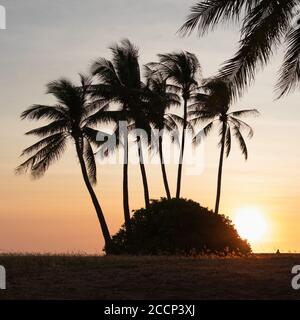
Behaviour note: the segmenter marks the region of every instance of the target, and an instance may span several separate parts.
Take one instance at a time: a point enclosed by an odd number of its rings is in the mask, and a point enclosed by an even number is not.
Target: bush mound
[[[117,234],[113,236],[114,249],[116,254],[151,255],[194,255],[198,254],[203,255],[209,254],[226,255],[230,254],[239,255],[247,255],[251,253],[251,248],[249,244],[246,240],[241,239],[229,218],[223,215],[217,214],[210,210],[201,206],[192,200],[178,199],[166,200],[168,199],[154,200],[148,209],[143,208],[136,211],[131,219],[131,232],[127,234],[124,224]]]

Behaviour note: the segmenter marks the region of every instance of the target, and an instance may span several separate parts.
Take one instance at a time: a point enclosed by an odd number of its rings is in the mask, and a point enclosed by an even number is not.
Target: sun
[[[267,224],[266,220],[262,211],[256,208],[242,208],[238,210],[238,211],[234,219],[234,223],[238,232],[241,237],[250,241],[251,242],[255,242],[261,240],[267,232]]]

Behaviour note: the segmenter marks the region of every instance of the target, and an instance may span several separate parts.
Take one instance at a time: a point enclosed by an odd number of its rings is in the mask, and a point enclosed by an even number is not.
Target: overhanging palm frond
[[[181,35],[185,35],[190,34],[196,27],[199,35],[204,35],[208,31],[214,29],[218,23],[222,22],[226,22],[230,20],[239,20],[242,13],[242,10],[244,7],[246,15],[249,12],[254,2],[258,1],[240,0],[206,0],[200,2],[196,4],[191,7],[190,12],[191,12],[183,26],[178,31]]]
[[[286,37],[287,50],[286,51],[283,64],[280,70],[280,76],[276,86],[276,89],[279,95],[279,98],[292,91],[296,88],[300,81],[300,25],[298,24],[295,28],[291,28]]]
[[[242,33],[242,38],[240,41],[240,46],[238,51],[233,58],[227,61],[221,69],[219,76],[222,79],[227,79],[232,85],[233,90],[232,92],[234,99],[242,94],[245,88],[253,82],[258,66],[264,67],[279,44],[282,38],[289,28],[289,24],[293,9],[296,1],[277,0],[279,1],[264,0],[257,3],[257,4],[246,17],[243,24]]]

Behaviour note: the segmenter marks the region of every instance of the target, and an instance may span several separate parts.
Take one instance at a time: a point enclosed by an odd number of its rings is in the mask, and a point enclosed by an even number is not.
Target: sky
[[[112,0],[108,1],[94,0],[51,0],[0,0],[0,5],[6,6],[7,30],[0,30],[0,117],[1,121],[0,203],[0,252],[76,252],[99,253],[104,245],[95,213],[82,179],[80,169],[72,144],[61,160],[51,167],[42,179],[33,182],[28,176],[16,176],[13,169],[23,160],[19,157],[21,150],[36,140],[23,134],[39,124],[20,120],[20,112],[34,103],[46,104],[55,102],[45,94],[45,84],[63,76],[77,81],[79,72],[88,73],[92,62],[99,57],[110,58],[109,45],[127,37],[140,48],[140,65],[155,60],[158,53],[186,50],[196,54],[201,64],[204,77],[213,76],[224,61],[232,56],[236,48],[239,35],[237,26],[223,26],[202,38],[195,37],[181,38],[175,33],[183,22],[190,5],[195,1],[167,0]],[[266,68],[258,73],[255,83],[235,105],[232,109],[257,108],[261,113],[261,117],[246,119],[256,132],[249,144],[249,160],[245,162],[236,143],[229,158],[225,161],[220,212],[234,219],[236,212],[242,208],[259,208],[268,223],[268,231],[261,240],[251,244],[255,252],[273,252],[278,249],[288,252],[300,252],[300,216],[298,211],[300,200],[300,152],[298,139],[300,135],[299,90],[280,100],[275,100],[274,87],[282,55],[280,50]],[[184,171],[182,186],[182,196],[196,201],[205,207],[214,208],[219,151],[216,138],[216,131],[204,143],[204,169],[201,175],[191,175]],[[98,184],[95,189],[103,208],[111,233],[115,233],[123,223],[122,204],[122,167],[118,165],[98,164]],[[139,166],[130,165],[130,206],[132,210],[140,208],[143,204],[142,189]],[[147,165],[151,198],[159,198],[165,194],[158,164]],[[168,165],[168,174],[173,195],[175,191],[176,165]]]

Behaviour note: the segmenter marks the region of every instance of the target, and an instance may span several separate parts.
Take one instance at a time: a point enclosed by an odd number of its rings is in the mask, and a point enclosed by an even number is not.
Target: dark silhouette
[[[219,213],[219,208],[221,192],[222,175],[224,155],[225,151],[227,157],[230,155],[232,137],[231,130],[238,141],[241,150],[247,161],[248,155],[247,147],[241,131],[243,130],[247,130],[249,139],[253,137],[253,129],[246,123],[239,118],[241,117],[251,115],[257,115],[260,113],[255,109],[229,112],[230,107],[232,102],[230,88],[227,82],[216,79],[209,79],[202,87],[204,93],[199,93],[194,96],[194,103],[190,106],[191,110],[189,113],[191,123],[195,124],[201,122],[210,121],[194,138],[194,142],[199,142],[202,135],[206,136],[212,129],[216,122],[221,125],[220,134],[221,139],[219,145],[221,147],[219,164],[217,186],[217,192],[215,208],[215,213]]]
[[[35,135],[42,138],[41,140],[24,150],[21,156],[29,156],[29,158],[16,169],[17,173],[24,173],[30,170],[31,174],[34,178],[39,178],[44,175],[49,166],[61,157],[67,146],[67,140],[71,139],[74,142],[84,181],[94,205],[102,231],[105,242],[105,249],[108,254],[111,252],[111,237],[105,219],[103,212],[93,189],[92,184],[96,184],[97,180],[96,173],[96,165],[92,145],[99,146],[96,138],[98,131],[87,125],[86,122],[94,109],[88,102],[88,93],[91,83],[89,79],[81,75],[81,88],[74,86],[68,79],[62,79],[52,82],[47,85],[47,93],[53,95],[57,100],[57,104],[52,106],[44,105],[33,105],[23,112],[21,116],[22,119],[39,120],[47,120],[51,121],[49,124],[30,131],[25,134],[30,135]]]
[[[94,86],[92,96],[102,103],[115,103],[121,106],[121,110],[115,111],[115,118],[119,121],[128,121],[130,125],[128,129],[132,129],[135,127],[144,129],[149,131],[150,127],[144,113],[144,103],[142,100],[143,85],[141,81],[138,57],[138,49],[128,40],[123,40],[120,45],[115,45],[110,48],[113,55],[112,61],[102,58],[98,59],[92,66],[92,74],[98,78],[99,83]],[[124,156],[123,171],[123,204],[125,223],[129,231],[130,228],[130,214],[128,188],[128,132],[123,137]],[[142,177],[144,190],[145,206],[149,206],[149,192],[147,178],[145,168],[142,157],[142,141],[137,137],[137,142],[140,159],[140,166]]]
[[[178,199],[167,200],[166,198],[159,201],[153,201],[148,209],[141,209],[135,212],[131,220],[132,232],[129,239],[124,225],[120,230],[112,239],[117,253],[122,254],[157,255],[181,255],[212,254],[210,253],[225,255],[229,254],[246,255],[251,253],[251,248],[247,241],[241,239],[231,222],[227,217],[215,213],[190,200]]]
[[[163,135],[166,130],[166,132],[178,129],[177,122],[175,121],[179,118],[175,115],[167,114],[167,111],[173,106],[180,106],[181,103],[180,98],[177,94],[178,88],[172,85],[167,83],[167,81],[160,72],[152,69],[148,66],[145,66],[145,74],[147,86],[149,90],[149,101],[150,107],[149,118],[155,129],[159,130],[160,133],[158,139],[158,151],[160,159],[161,168],[164,185],[166,193],[168,199],[171,199],[171,194],[168,182],[166,170],[164,161],[163,148]]]
[[[34,105],[22,113],[21,119],[47,120],[51,123],[26,133],[40,136],[41,140],[23,151],[22,155],[29,158],[16,169],[18,173],[30,171],[33,177],[38,178],[42,176],[53,162],[59,159],[65,149],[69,137],[74,142],[84,181],[94,205],[105,241],[105,250],[107,254],[118,253],[185,253],[189,254],[195,249],[197,253],[203,253],[208,248],[213,252],[225,252],[225,246],[231,252],[239,250],[244,253],[252,251],[238,238],[234,229],[226,218],[218,215],[220,202],[224,153],[228,157],[231,149],[232,131],[246,159],[248,155],[247,147],[241,131],[246,130],[250,139],[253,135],[253,129],[239,117],[259,114],[256,109],[229,112],[234,96],[234,89],[231,82],[216,78],[205,81],[203,87],[198,87],[201,80],[201,69],[198,59],[194,54],[184,51],[176,53],[158,55],[159,62],[145,65],[145,83],[142,82],[139,62],[138,49],[128,40],[123,40],[120,45],[116,44],[110,48],[113,56],[112,61],[102,58],[94,62],[91,70],[93,76],[97,78],[97,83],[93,85],[91,79],[81,75],[81,86],[77,87],[69,80],[62,78],[47,85],[47,93],[54,95],[58,103],[52,106],[42,105]],[[220,153],[215,210],[213,216],[209,211],[190,201],[180,200],[181,180],[187,128],[193,128],[194,123],[210,121],[193,139],[195,143],[203,136],[210,132],[215,122],[221,124],[220,137]],[[93,188],[97,181],[95,155],[92,146],[97,147],[100,155],[107,156],[121,146],[124,150],[123,177],[123,204],[125,225],[112,240],[100,205]],[[135,129],[143,129],[147,134],[147,140],[143,136],[143,132],[135,134],[144,193],[145,208],[136,212],[132,219],[130,215],[128,183],[128,150],[129,134]],[[162,174],[167,200],[150,202],[147,177],[143,155],[144,144],[151,148],[153,144],[152,137],[157,138],[156,150],[159,154]],[[176,130],[180,124],[183,130],[181,138],[180,153],[177,176],[176,199],[172,199],[164,160],[163,145],[164,133]],[[104,143],[110,135],[95,129],[94,125],[103,124],[114,124],[114,132],[111,138],[116,139],[116,144],[108,145]],[[214,234],[221,233],[226,238],[209,239],[208,233],[204,235],[204,231],[197,236],[194,227],[201,226]],[[183,99],[183,118],[168,111],[173,106],[180,106]],[[182,235],[180,225],[191,228],[191,236],[187,234],[188,228],[184,229]],[[180,139],[172,135],[172,143]],[[216,221],[205,218],[207,213]],[[197,215],[188,214],[194,210]],[[195,218],[195,226],[190,223]],[[187,216],[186,220],[182,218],[182,214]],[[209,229],[215,224],[216,229]],[[203,213],[202,218],[197,213]],[[179,209],[174,213],[177,205]]]
[[[297,6],[300,6],[300,1],[293,1],[281,0],[277,1],[263,0],[259,1],[253,0],[208,0],[204,1],[200,1],[191,8],[191,12],[186,21],[179,31],[183,34],[189,34],[197,27],[199,35],[203,36],[207,31],[215,29],[218,24],[225,23],[229,21],[242,21],[240,30],[241,34],[241,39],[239,42],[239,49],[232,59],[228,60],[220,71],[220,77],[231,79],[234,90],[234,95],[242,93],[245,87],[253,81],[258,68],[267,64],[274,53],[280,45],[284,42],[286,47],[284,60],[280,70],[280,76],[276,87],[280,97],[296,88],[300,78],[300,20],[296,13]]]
[[[186,130],[188,125],[187,118],[187,114],[188,102],[193,92],[197,89],[198,85],[197,81],[200,75],[201,68],[199,62],[197,58],[194,54],[187,52],[182,51],[178,53],[164,54],[159,54],[159,64],[151,64],[152,66],[157,68],[162,74],[164,76],[180,89],[182,96],[184,104],[183,109],[183,130],[182,137],[179,160],[178,169],[177,179],[176,198],[180,198],[181,184],[182,169],[184,154],[185,144]]]

